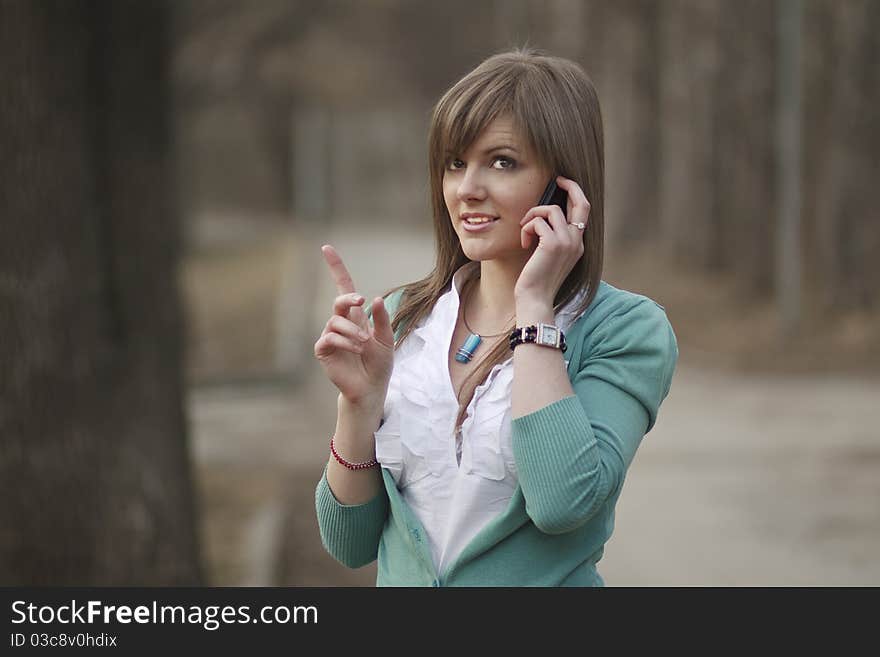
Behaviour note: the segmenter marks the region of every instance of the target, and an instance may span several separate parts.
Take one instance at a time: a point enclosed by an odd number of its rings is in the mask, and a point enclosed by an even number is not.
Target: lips
[[[471,233],[489,231],[493,228],[495,223],[499,220],[496,218],[478,223],[471,223],[467,221],[462,221],[461,224],[463,231]]]
[[[464,224],[475,226],[490,223],[496,221],[499,217],[490,215],[471,213],[464,213],[459,216]]]

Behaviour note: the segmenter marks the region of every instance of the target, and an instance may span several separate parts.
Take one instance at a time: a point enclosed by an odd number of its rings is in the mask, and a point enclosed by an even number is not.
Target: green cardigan
[[[343,505],[336,500],[328,484],[325,470],[316,488],[317,519],[323,546],[336,560],[353,569],[378,560],[377,586],[602,586],[604,582],[595,567],[613,530],[615,506],[628,468],[643,437],[654,425],[661,402],[667,396],[678,356],[676,338],[662,306],[644,296],[621,290],[602,281],[590,306],[567,333],[567,370],[575,393],[511,422],[513,451],[520,479],[506,510],[489,522],[442,574],[436,572],[423,526],[403,499],[389,471],[382,469],[384,488],[371,501],[358,505]],[[400,290],[384,301],[392,317],[401,296]]]

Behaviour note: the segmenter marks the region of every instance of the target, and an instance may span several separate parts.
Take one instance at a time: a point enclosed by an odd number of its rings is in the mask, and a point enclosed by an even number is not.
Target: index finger
[[[337,251],[330,244],[322,246],[322,254],[329,267],[337,289],[338,294],[346,294],[355,292],[354,283],[349,273]]]
[[[572,204],[572,208],[579,205],[590,209],[590,204],[579,184],[575,181],[559,175],[556,179],[557,185],[566,191],[569,196],[569,200]]]

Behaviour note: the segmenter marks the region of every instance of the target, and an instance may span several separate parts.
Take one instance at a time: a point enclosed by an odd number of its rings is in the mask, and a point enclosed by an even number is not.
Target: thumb
[[[374,330],[374,335],[378,341],[391,349],[394,345],[394,337],[391,325],[391,320],[385,307],[384,300],[380,297],[375,297],[372,303],[372,314]]]

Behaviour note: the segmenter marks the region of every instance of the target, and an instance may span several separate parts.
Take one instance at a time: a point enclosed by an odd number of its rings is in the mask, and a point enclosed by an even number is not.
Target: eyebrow
[[[487,155],[499,150],[510,150],[519,153],[518,149],[513,146],[509,145],[499,145],[490,148],[484,151],[484,155]]]

